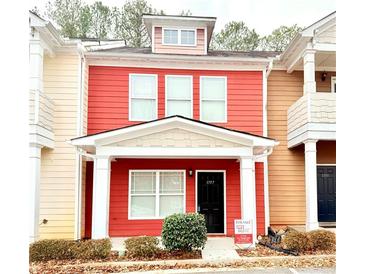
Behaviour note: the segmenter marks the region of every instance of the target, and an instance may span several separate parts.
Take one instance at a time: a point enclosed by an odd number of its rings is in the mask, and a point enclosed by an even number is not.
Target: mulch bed
[[[47,274],[53,274],[57,273],[61,274],[70,273],[114,273],[121,272],[123,273],[135,271],[147,271],[160,270],[179,269],[206,268],[220,268],[224,267],[233,268],[256,268],[285,267],[298,268],[313,267],[317,268],[326,267],[334,267],[336,263],[335,257],[329,257],[308,258],[292,257],[284,257],[280,260],[264,259],[249,261],[240,261],[232,263],[212,263],[190,264],[179,263],[167,265],[150,265],[136,264],[125,266],[126,265],[108,264],[109,263],[94,265],[91,264],[87,265],[63,265],[58,262],[56,264],[51,262],[38,264],[32,264],[30,267],[30,273],[34,274],[38,273]]]
[[[239,255],[243,257],[256,257],[277,256],[292,256],[269,248],[261,245],[256,245],[256,249],[238,249],[236,250]],[[335,249],[332,250],[327,250],[307,251],[300,253],[299,252],[299,256],[306,255],[333,255],[337,254]]]
[[[200,250],[188,252],[180,251],[174,251],[160,250],[158,254],[155,256],[151,258],[131,258],[126,256],[122,257],[119,258],[118,261],[145,261],[164,260],[174,260],[195,259],[200,259],[202,258]]]

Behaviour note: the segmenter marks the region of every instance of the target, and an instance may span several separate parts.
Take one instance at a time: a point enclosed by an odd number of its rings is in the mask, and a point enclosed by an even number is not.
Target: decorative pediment
[[[212,148],[219,147],[239,147],[243,145],[237,143],[210,136],[189,131],[177,128],[167,130],[160,132],[146,135],[121,141],[116,143],[110,144],[110,146],[131,147],[196,147],[208,147]]]

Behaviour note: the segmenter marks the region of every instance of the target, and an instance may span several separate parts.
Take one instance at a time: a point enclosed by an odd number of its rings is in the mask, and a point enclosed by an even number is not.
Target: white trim
[[[162,27],[162,38],[161,45],[172,46],[194,47],[198,46],[197,45],[197,30],[196,28],[182,27]],[[182,44],[181,41],[181,32],[183,31],[194,31],[194,35],[195,39],[194,44]],[[165,43],[164,38],[164,31],[166,30],[170,30],[177,31],[177,37],[178,41],[177,44],[173,43]]]
[[[183,196],[183,213],[186,213],[186,170],[184,169],[129,169],[128,182],[128,220],[162,220],[166,217],[159,216],[159,208],[160,196],[168,195],[172,196],[175,195],[179,195]],[[155,172],[156,176],[156,194],[131,194],[131,176],[132,172]],[[155,208],[155,217],[131,217],[131,195],[140,196],[155,196],[156,201]],[[183,194],[179,193],[160,194],[159,192],[160,172],[183,172],[183,182],[184,190]]]
[[[336,76],[331,76],[331,93],[336,93],[335,90],[336,80]]]
[[[318,164],[317,162],[317,166],[336,166],[336,162],[335,164]]]
[[[185,99],[168,99],[167,96],[167,86],[168,88],[167,79],[168,77],[183,78],[190,78],[191,84],[191,99],[190,97],[191,105],[191,116],[187,118],[193,118],[193,80],[193,76],[191,75],[178,75],[166,74],[165,77],[165,117],[169,116],[168,115],[167,110],[168,106],[167,102],[168,100],[185,101],[189,101]],[[171,114],[170,116],[172,116]]]
[[[185,17],[169,15],[165,15],[161,16],[157,15],[143,15],[143,19],[164,19],[162,20],[173,19],[191,21],[208,21],[215,22],[216,20],[216,18],[198,17],[189,17],[185,16]]]
[[[227,224],[226,201],[226,170],[217,170],[213,169],[209,170],[210,169],[206,169],[204,170],[196,170],[195,173],[195,212],[198,213],[198,186],[197,188],[198,180],[198,176],[197,176],[199,172],[203,173],[214,172],[219,172],[223,173],[223,185],[224,193],[223,191],[224,199],[224,232],[222,233],[208,233],[208,235],[211,234],[222,235],[222,234],[226,235],[227,233]]]
[[[208,51],[208,47],[207,32],[207,27],[205,27],[204,30],[204,38],[205,44],[204,42],[205,48],[204,47],[205,55],[207,55]]]
[[[132,98],[131,94],[132,92],[132,82],[131,80],[132,76],[151,76],[155,77],[155,86],[156,84],[155,91],[155,106],[156,104],[155,117],[151,119],[150,120],[152,120],[157,119],[158,115],[158,74],[148,74],[134,73],[130,73],[129,76],[129,89],[128,94],[129,92],[129,98],[128,115],[129,121],[140,121],[138,122],[145,121],[150,121],[148,120],[146,120],[132,119],[131,115],[132,115],[131,103],[132,99],[139,99],[137,98]],[[149,99],[153,100],[153,98],[146,98],[144,99]]]
[[[152,44],[151,42],[152,53],[156,52],[155,51],[155,27],[156,26],[152,25],[152,38],[151,36]]]
[[[199,119],[202,121],[212,123],[227,123],[228,117],[227,118],[228,114],[227,105],[228,105],[227,100],[227,95],[228,91],[227,86],[227,76],[200,76],[199,79]],[[225,99],[224,97],[225,103],[225,119],[220,121],[206,120],[202,119],[202,80],[203,78],[212,79],[224,79],[225,81]],[[206,101],[216,101],[214,100],[210,100],[204,99]],[[216,100],[217,101],[221,102],[224,100]]]
[[[313,49],[318,50],[316,51],[332,52],[336,52],[336,44],[326,43],[316,43],[313,45]]]

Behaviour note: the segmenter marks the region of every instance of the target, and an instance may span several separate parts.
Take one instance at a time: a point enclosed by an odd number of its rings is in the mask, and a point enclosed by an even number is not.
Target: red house
[[[152,42],[151,48],[103,47],[94,48],[85,53],[88,66],[87,123],[88,135],[73,139],[71,143],[89,160],[86,166],[86,195],[85,210],[86,234],[93,238],[118,237],[141,235],[160,235],[163,218],[173,213],[186,212],[200,212],[206,216],[208,234],[233,236],[235,219],[251,220],[253,224],[253,239],[258,234],[265,234],[265,228],[269,226],[267,206],[268,200],[267,159],[277,142],[267,137],[266,98],[266,76],[270,59],[276,53],[260,52],[241,52],[207,51],[210,41],[216,18],[210,17],[144,15],[143,19]]]

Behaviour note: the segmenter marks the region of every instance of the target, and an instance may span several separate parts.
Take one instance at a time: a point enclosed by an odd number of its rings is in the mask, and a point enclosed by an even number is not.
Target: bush
[[[207,232],[205,220],[204,216],[200,214],[196,213],[190,213],[186,214],[174,214],[165,218],[163,225],[162,232],[162,242],[165,247],[169,250],[174,250],[191,251],[192,249],[203,248],[207,240]]]
[[[309,238],[312,244],[314,249],[319,250],[329,250],[333,249],[336,245],[336,234],[330,231],[324,230],[313,230],[308,233]]]
[[[307,251],[308,250],[312,249],[312,246],[309,238],[307,233],[303,232],[299,232],[294,230],[290,230],[285,236],[282,241],[284,245],[285,248],[299,252]]]
[[[125,242],[126,252],[126,256],[134,258],[147,258],[154,257],[160,250],[158,246],[158,240],[156,237],[146,236],[143,236],[139,237],[134,237],[128,238]]]
[[[60,240],[41,240],[34,243],[30,245],[29,252],[29,257],[31,262],[37,261],[60,260],[83,259],[101,259],[105,258],[109,256],[111,251],[111,243],[110,239],[102,239],[100,240],[88,240],[82,241]]]

